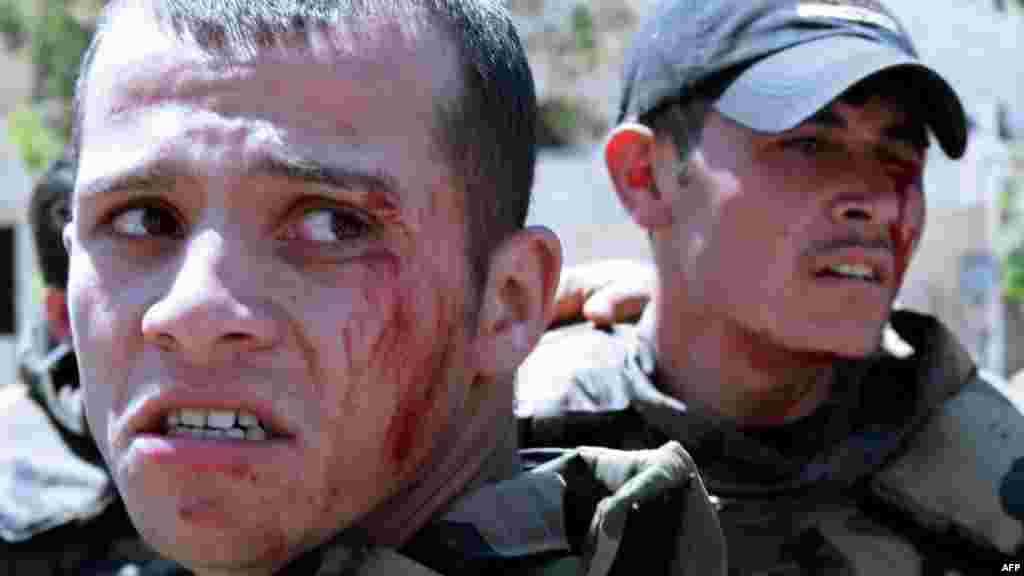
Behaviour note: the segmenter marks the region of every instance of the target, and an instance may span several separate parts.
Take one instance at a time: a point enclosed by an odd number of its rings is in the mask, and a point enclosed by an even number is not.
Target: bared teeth
[[[165,429],[168,434],[177,436],[181,435],[217,439],[235,439],[264,440],[271,436],[257,417],[250,412],[218,409],[210,410],[189,408],[171,411],[165,418]]]
[[[871,267],[865,265],[851,264],[840,264],[827,267],[827,271],[837,276],[853,278],[863,280],[875,280],[876,276]]]
[[[269,439],[267,434],[262,428],[251,428],[244,430],[240,428],[231,428],[226,430],[206,428],[199,428],[183,426],[178,426],[169,429],[166,433],[170,436],[188,436],[196,438],[212,439],[239,440],[259,441]]]
[[[211,410],[207,416],[207,426],[211,428],[222,429],[228,429],[234,426],[236,419],[236,414],[234,411],[226,410]]]
[[[238,421],[240,426],[244,428],[247,427],[251,427],[260,426],[260,422],[256,416],[248,412],[244,411],[240,411],[238,414]]]
[[[206,412],[201,410],[189,409],[184,409],[180,411],[180,422],[184,425],[194,427],[205,427],[207,422]]]

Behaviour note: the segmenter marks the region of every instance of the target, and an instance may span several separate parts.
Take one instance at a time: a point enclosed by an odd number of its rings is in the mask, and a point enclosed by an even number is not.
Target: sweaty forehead
[[[424,81],[430,96],[438,103],[457,98],[461,92],[458,72],[450,39],[424,16],[402,18],[384,13],[339,19],[329,24],[295,26],[295,30],[271,33],[256,25],[246,33],[233,24],[218,28],[203,22],[171,23],[147,2],[123,2],[113,9],[90,70],[87,92],[82,97],[87,110],[95,104],[96,96],[109,101],[111,87],[119,88],[120,94],[140,103],[171,97],[188,97],[192,93],[202,93],[212,86],[244,83],[252,67],[257,64],[282,64],[281,70],[298,65],[322,67],[319,78],[327,82],[333,76],[342,76],[354,82],[373,82],[389,76]],[[121,112],[126,103],[106,102],[113,107],[106,112]],[[414,93],[422,97],[425,90],[421,85]],[[423,74],[423,70],[433,70],[434,74]]]
[[[150,174],[156,168],[178,174],[243,177],[247,158],[273,153],[300,163],[307,160],[331,167],[375,173],[385,170],[416,206],[425,203],[451,179],[453,169],[439,140],[437,107],[458,81],[459,70],[447,37],[434,30],[413,31],[388,20],[367,21],[357,35],[346,36],[343,30],[310,30],[303,44],[264,49],[246,58],[211,53],[186,38],[182,39],[141,10],[128,6],[117,15],[98,50],[80,114],[79,193],[93,189],[96,182],[118,181],[122,174]]]

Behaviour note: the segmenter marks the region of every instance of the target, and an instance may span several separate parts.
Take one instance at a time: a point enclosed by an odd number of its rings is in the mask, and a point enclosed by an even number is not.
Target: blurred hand
[[[1024,369],[1018,371],[1011,377],[1009,381],[1009,385],[1010,389],[1021,394],[1024,398]]]
[[[589,321],[601,326],[630,321],[637,319],[653,296],[656,283],[655,269],[651,263],[641,261],[621,260],[599,260],[563,269],[555,298],[554,314],[552,325]]]

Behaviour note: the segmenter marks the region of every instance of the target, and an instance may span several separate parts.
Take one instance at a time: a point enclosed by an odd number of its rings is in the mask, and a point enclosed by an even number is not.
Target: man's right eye
[[[782,143],[783,148],[795,151],[805,156],[813,157],[819,154],[823,148],[823,143],[818,137],[811,136],[788,139]]]
[[[176,237],[182,235],[183,231],[174,213],[169,209],[158,206],[147,205],[128,208],[115,215],[111,222],[111,227],[116,234],[127,237]]]

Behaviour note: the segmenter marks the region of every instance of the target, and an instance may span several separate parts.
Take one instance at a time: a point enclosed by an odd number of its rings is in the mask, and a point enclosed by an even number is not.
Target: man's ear
[[[655,228],[671,225],[671,205],[667,198],[659,191],[655,181],[654,159],[655,155],[655,136],[651,129],[643,125],[635,123],[624,123],[617,126],[607,138],[604,148],[604,157],[613,185],[622,204],[629,213],[636,224],[649,231]]]
[[[57,288],[49,287],[45,290],[44,303],[47,325],[52,337],[58,341],[63,341],[69,339],[71,334],[69,314],[67,304],[66,293],[62,290]]]
[[[553,303],[562,264],[561,244],[556,235],[547,228],[535,226],[517,232],[504,240],[491,256],[487,280],[481,298],[477,329],[473,344],[473,351],[476,368],[484,375],[494,377],[513,374],[541,337],[554,313]]]

